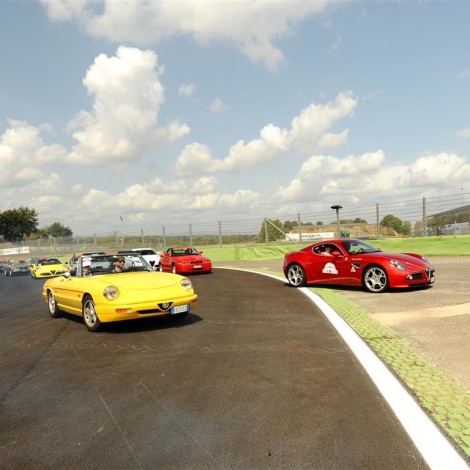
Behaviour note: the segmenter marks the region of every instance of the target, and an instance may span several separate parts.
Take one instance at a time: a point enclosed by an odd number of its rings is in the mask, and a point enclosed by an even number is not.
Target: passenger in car
[[[91,264],[91,260],[89,259],[83,259],[82,264],[82,275],[85,277],[93,276],[90,270]]]
[[[123,272],[124,268],[124,262],[125,262],[124,258],[120,257],[114,262],[114,272]]]
[[[324,249],[321,253],[321,255],[326,256],[332,256],[331,252],[332,248],[331,245],[326,245]]]

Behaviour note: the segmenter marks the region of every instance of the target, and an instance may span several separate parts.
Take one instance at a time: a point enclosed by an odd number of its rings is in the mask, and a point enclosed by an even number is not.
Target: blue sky
[[[467,192],[470,179],[470,28],[470,1],[398,1],[229,0],[221,1],[0,0],[0,50],[3,61],[0,85],[0,211],[23,206],[37,209],[40,228],[57,221],[79,234],[111,232],[122,227],[121,216],[129,230],[148,229],[170,224],[212,222],[258,217],[282,218],[287,215],[325,210],[337,203],[350,209],[371,204]]]

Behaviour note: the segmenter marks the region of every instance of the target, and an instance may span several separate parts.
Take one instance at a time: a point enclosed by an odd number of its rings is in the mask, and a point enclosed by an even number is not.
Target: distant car
[[[4,275],[7,276],[13,276],[28,275],[30,274],[29,267],[29,263],[26,261],[19,261],[4,266]]]
[[[154,269],[155,270],[159,269],[160,263],[160,254],[151,248],[135,248],[131,250],[131,251],[140,253],[143,257]]]
[[[202,255],[203,252],[191,247],[170,247],[160,256],[160,272],[171,272],[181,274],[198,273],[202,272],[209,273],[212,271],[212,263],[210,259]]]
[[[38,261],[42,259],[47,259],[47,257],[34,257],[29,260],[29,268],[30,274],[33,278],[33,271]]]
[[[389,289],[429,286],[435,282],[435,270],[425,257],[418,254],[410,253],[403,254],[385,253],[369,244],[363,241],[354,239],[335,239],[310,245],[298,251],[287,253],[284,258],[283,271],[290,285],[300,287],[308,285],[323,284],[350,286],[361,286],[370,292],[381,293]]]
[[[78,259],[76,277],[67,272],[60,277],[47,280],[44,285],[42,294],[48,305],[50,315],[55,318],[64,312],[82,317],[88,330],[97,331],[101,328],[103,323],[161,316],[167,316],[171,318],[182,318],[196,307],[198,298],[189,279],[179,275],[155,272],[139,253],[126,253],[125,255],[113,254],[95,255]],[[121,266],[123,260],[124,264],[123,272],[116,272],[116,265]],[[90,267],[85,269],[86,264]]]
[[[0,272],[5,272],[5,270],[11,263],[7,260],[0,260]]]
[[[62,263],[58,258],[49,258],[47,259],[41,259],[31,266],[31,273],[32,277],[36,279],[41,278],[46,278],[58,276],[68,270],[67,264]]]

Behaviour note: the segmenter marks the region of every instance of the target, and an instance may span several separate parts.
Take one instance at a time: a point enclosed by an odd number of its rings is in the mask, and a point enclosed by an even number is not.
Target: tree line
[[[275,241],[283,239],[284,235],[298,228],[298,221],[295,220],[282,222],[278,219],[266,219],[266,223],[263,221],[258,237],[259,241],[264,241],[266,238],[266,233],[267,231],[268,240]],[[389,213],[388,215],[384,216],[379,224],[382,228],[390,228],[398,234],[405,235],[410,235],[412,228],[411,222],[403,221],[397,217]],[[367,220],[360,218],[353,219],[340,219],[340,225],[363,224],[368,224]],[[316,227],[320,227],[324,225],[322,221],[317,221],[315,225],[311,222],[306,222],[301,225],[302,230]],[[336,219],[328,224],[336,226],[337,222]]]
[[[73,236],[72,230],[58,222],[55,222],[49,226],[39,229],[38,226],[38,215],[35,210],[23,206],[18,208],[2,211],[0,211],[0,235],[6,242],[18,242],[22,241],[27,237],[35,238],[62,237]]]
[[[0,212],[0,235],[5,241],[12,242],[19,242],[27,238],[33,239],[55,237],[68,237],[73,236],[72,230],[58,222],[55,222],[49,226],[39,229],[38,226],[38,215],[35,210],[25,207],[17,208]],[[267,223],[263,222],[258,237],[261,241],[265,240],[266,230],[268,235],[268,240],[281,240],[285,234],[290,232],[298,227],[298,221],[294,220],[281,222],[279,219],[266,219]],[[381,227],[387,227],[393,230],[398,234],[406,235],[410,235],[412,227],[410,222],[405,222],[391,214],[387,214],[380,222]],[[367,220],[360,218],[353,219],[344,219],[340,220],[340,224],[367,224]],[[315,225],[311,222],[302,223],[302,228],[319,227],[323,225],[323,221],[317,221]],[[337,221],[332,221],[330,225],[335,225]]]

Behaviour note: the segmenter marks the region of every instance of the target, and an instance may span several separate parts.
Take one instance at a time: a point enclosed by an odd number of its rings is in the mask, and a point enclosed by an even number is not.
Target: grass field
[[[429,237],[370,240],[369,243],[386,252],[411,252],[421,254],[427,256],[455,256],[470,255],[470,235],[459,235],[461,236]],[[266,260],[283,259],[285,253],[297,250],[310,244],[306,243],[301,245],[286,244],[272,245],[240,246],[205,247],[201,248],[206,256],[212,259],[213,262],[221,261],[244,260]]]
[[[405,253],[417,253],[426,256],[460,256],[465,255],[470,256],[470,235],[461,235],[457,236],[433,237],[395,238],[373,240],[367,240],[370,244],[379,248],[386,252]],[[259,244],[248,246],[225,245],[220,247],[218,246],[196,246],[195,248],[202,250],[204,255],[208,257],[215,263],[219,261],[232,261],[241,260],[245,261],[254,260],[276,260],[284,258],[285,253],[297,250],[309,245],[309,241],[302,244],[281,243],[275,244]],[[53,257],[58,257],[61,261],[66,262],[70,260],[72,253],[58,256],[55,254],[49,254]],[[42,256],[47,256],[47,253],[41,253]],[[17,255],[12,258],[18,258]]]

